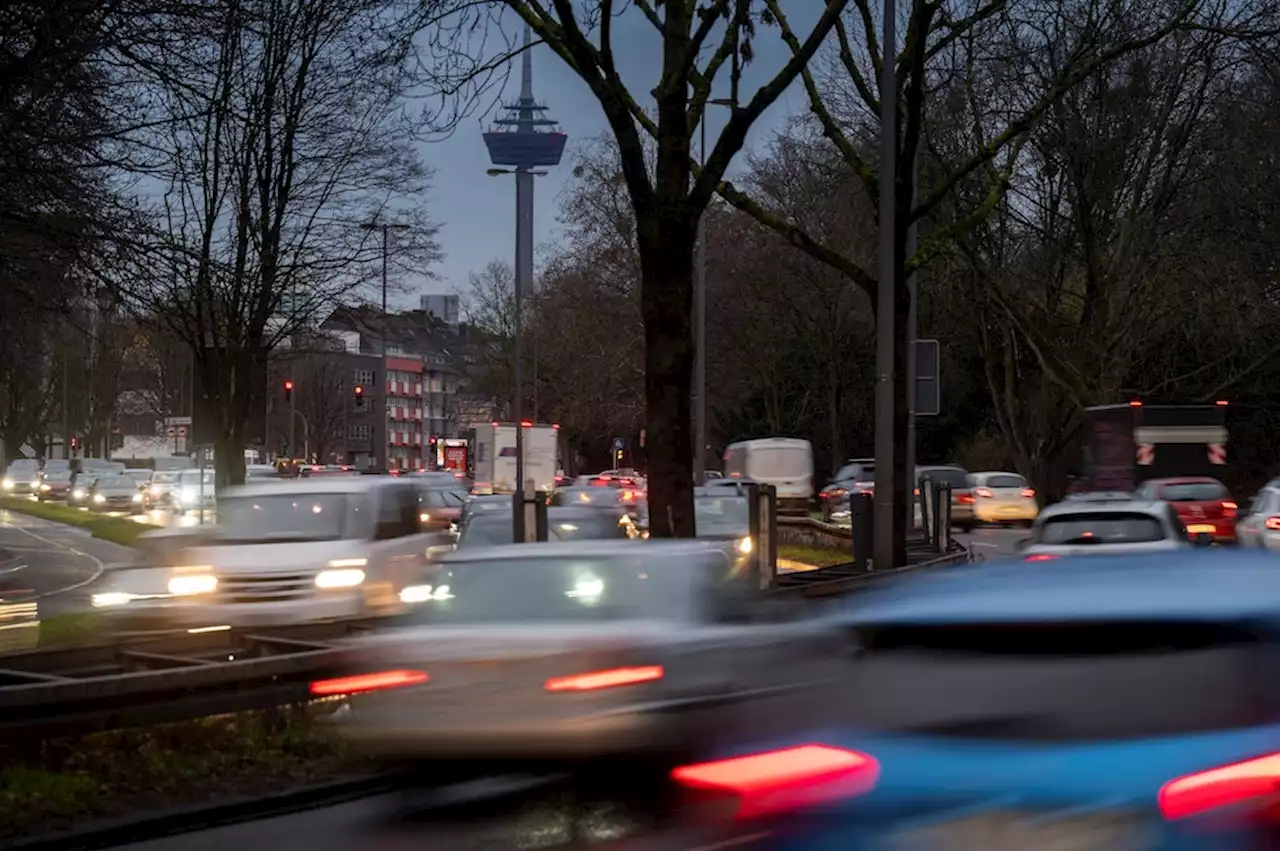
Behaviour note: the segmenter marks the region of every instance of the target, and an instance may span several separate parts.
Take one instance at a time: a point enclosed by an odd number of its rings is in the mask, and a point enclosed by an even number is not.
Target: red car
[[[1136,493],[1139,498],[1161,500],[1173,506],[1179,518],[1187,530],[1188,535],[1193,537],[1202,533],[1211,534],[1217,543],[1236,543],[1237,505],[1224,485],[1218,480],[1208,477],[1183,477],[1151,480],[1142,484]]]

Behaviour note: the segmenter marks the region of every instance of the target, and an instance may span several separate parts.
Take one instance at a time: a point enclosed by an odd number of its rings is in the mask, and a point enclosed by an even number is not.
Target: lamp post
[[[695,342],[694,411],[694,469],[695,483],[700,486],[705,484],[705,452],[707,447],[706,382],[706,332],[707,328],[706,309],[706,239],[705,223],[706,210],[699,215],[697,226],[697,247],[694,304]],[[706,150],[706,124],[705,113],[699,124],[700,131],[699,166],[705,166]],[[707,106],[721,106],[736,110],[736,102],[732,99],[708,99]]]
[[[524,433],[522,424],[523,418],[522,331],[522,303],[525,289],[533,284],[528,278],[532,272],[530,268],[532,257],[525,257],[526,249],[532,240],[532,224],[522,213],[519,202],[521,194],[517,193],[517,209],[516,232],[517,260],[515,267],[513,312],[514,340],[514,378],[515,388],[512,417],[516,426],[516,474],[515,489],[518,494],[524,494]],[[546,175],[548,171],[518,168],[491,168],[486,170],[486,174],[491,177],[515,175],[518,185],[523,179],[532,182],[533,177]]]
[[[879,253],[877,292],[875,430],[875,489],[873,523],[874,568],[884,570],[893,568],[894,542],[894,504],[902,496],[892,488],[894,469],[894,377],[896,270],[895,264],[897,161],[897,148],[896,5],[894,0],[884,0],[883,13],[882,63],[880,84],[881,112],[880,144]]]
[[[379,354],[383,367],[382,385],[385,410],[386,368],[388,289],[389,234],[391,230],[406,231],[411,228],[408,224],[376,220],[362,225],[364,230],[381,232],[381,321],[379,331]],[[381,460],[380,469],[388,468],[386,429],[386,414],[384,410],[380,416],[375,416],[379,448],[376,461]]]

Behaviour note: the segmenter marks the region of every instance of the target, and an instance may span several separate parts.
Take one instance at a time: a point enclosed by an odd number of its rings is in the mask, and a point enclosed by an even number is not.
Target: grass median
[[[212,718],[28,744],[0,745],[0,841],[70,829],[97,820],[202,804],[235,797],[259,795],[332,780],[369,770],[325,722],[322,714],[333,707],[320,704]]]
[[[830,549],[819,547],[781,544],[778,549],[778,558],[817,568],[850,563],[853,559],[851,551],[847,549]]]
[[[62,505],[56,505],[23,498],[22,497],[0,497],[0,508],[66,525],[88,529],[94,537],[128,547],[136,547],[138,536],[161,527],[150,524],[139,523],[129,518],[107,516]]]

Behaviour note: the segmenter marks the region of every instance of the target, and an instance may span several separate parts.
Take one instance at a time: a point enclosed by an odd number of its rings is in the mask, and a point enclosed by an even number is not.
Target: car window
[[[465,492],[455,490],[437,489],[419,491],[418,498],[420,505],[430,508],[461,508],[467,502],[468,496]]]
[[[965,489],[969,488],[967,471],[960,468],[947,467],[923,468],[920,473],[921,478],[926,476],[930,478],[937,484],[948,484],[954,489]]]
[[[852,464],[847,464],[840,468],[833,477],[833,481],[843,481],[866,480],[874,478],[874,465]]]
[[[138,485],[136,481],[132,478],[127,476],[104,476],[96,480],[95,487],[103,489],[136,489]]]
[[[736,496],[717,496],[713,497],[700,497],[695,500],[696,533],[701,537],[740,534],[745,534],[749,531],[750,519],[750,506],[747,498]]]
[[[391,539],[417,534],[420,529],[420,518],[418,494],[412,486],[400,485],[382,488],[377,496],[379,505],[376,536],[380,539]]]
[[[1113,544],[1146,543],[1165,540],[1167,536],[1163,525],[1158,517],[1146,513],[1130,511],[1094,511],[1075,514],[1062,514],[1047,518],[1035,535],[1036,543],[1048,545]]]
[[[987,477],[986,486],[992,488],[1024,488],[1028,485],[1021,475],[1005,474],[993,475]]]
[[[1176,483],[1164,485],[1161,490],[1161,496],[1164,500],[1172,502],[1184,502],[1207,501],[1225,499],[1229,496],[1226,488],[1220,482]]]
[[[357,536],[362,527],[363,499],[362,495],[323,493],[240,495],[219,498],[216,538],[220,543],[272,543],[338,540]]]

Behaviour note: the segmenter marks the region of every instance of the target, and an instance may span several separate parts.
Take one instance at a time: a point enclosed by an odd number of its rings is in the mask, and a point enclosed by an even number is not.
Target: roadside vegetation
[[[0,497],[0,508],[62,524],[88,529],[94,537],[124,546],[135,547],[139,536],[147,532],[157,530],[158,526],[136,522],[127,518],[106,516],[62,505],[55,505],[18,497]]]

